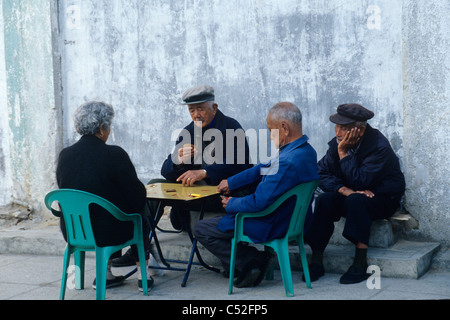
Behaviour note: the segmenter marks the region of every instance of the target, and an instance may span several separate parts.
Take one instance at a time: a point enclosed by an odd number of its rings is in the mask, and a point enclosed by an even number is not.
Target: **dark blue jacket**
[[[172,160],[172,154],[164,161],[161,171],[162,176],[168,180],[174,181],[181,175],[189,170],[206,169],[208,177],[205,181],[211,185],[218,185],[220,181],[238,173],[251,167],[249,147],[242,126],[234,119],[226,116],[218,109],[216,115],[210,127],[203,130],[199,129],[203,137],[196,137],[202,145],[202,154],[204,154],[205,148],[208,148],[205,154],[217,152],[222,143],[222,159],[216,163],[212,163],[204,156],[201,164],[185,164],[177,165]],[[192,122],[184,128],[190,134],[190,141],[183,141],[183,135],[179,136],[176,142],[176,147],[173,153],[174,159],[177,159],[178,150],[185,144],[196,144],[196,138],[194,135],[197,130],[194,130],[194,122]],[[212,141],[203,141],[206,133],[208,135],[208,129],[217,129],[223,137],[223,141],[215,141],[216,137],[210,130],[211,137],[204,139]],[[241,130],[242,137],[245,138],[241,141],[233,137],[235,130]],[[227,146],[231,148],[230,142],[234,144],[233,152],[227,151]],[[211,142],[215,142],[216,147],[210,146]],[[210,155],[215,158],[215,153]],[[216,158],[220,158],[218,154]]]
[[[330,192],[337,192],[343,185],[356,191],[366,190],[370,190],[375,194],[382,194],[392,197],[390,198],[400,200],[405,190],[405,180],[400,168],[399,160],[391,147],[389,142],[381,132],[367,124],[365,133],[357,149],[348,156],[340,160],[338,154],[336,137],[329,142],[329,148],[326,154],[319,162],[320,187],[323,191]]]
[[[224,231],[234,230],[235,224],[235,214],[239,212],[260,212],[272,204],[283,194],[299,184],[319,179],[317,168],[317,157],[316,152],[308,142],[308,136],[304,136],[282,147],[278,155],[267,164],[260,164],[228,179],[229,189],[233,190],[255,182],[259,181],[255,192],[245,197],[234,197],[230,199],[226,207],[227,215],[220,220],[218,226],[219,230]],[[295,203],[292,197],[270,215],[259,218],[246,219],[244,223],[244,232],[255,244],[283,237],[287,231]],[[261,175],[261,170],[269,170],[271,174]]]

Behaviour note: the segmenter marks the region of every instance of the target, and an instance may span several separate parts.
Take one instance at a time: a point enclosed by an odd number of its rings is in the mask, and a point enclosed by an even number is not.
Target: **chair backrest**
[[[51,210],[52,202],[57,201],[60,205],[66,227],[67,241],[70,245],[80,247],[86,249],[95,249],[96,245],[95,238],[92,229],[90,218],[89,208],[91,204],[99,205],[108,211],[119,220],[126,221],[132,220],[113,204],[110,202],[96,195],[83,191],[71,189],[60,189],[49,192],[46,196],[44,201],[48,209]]]
[[[300,184],[293,188],[287,192],[279,199],[283,202],[293,196],[297,198],[296,199],[295,206],[291,218],[288,230],[286,234],[289,240],[295,238],[303,232],[304,224],[306,215],[309,207],[315,190],[319,184],[319,180],[313,180],[313,181],[305,183]]]

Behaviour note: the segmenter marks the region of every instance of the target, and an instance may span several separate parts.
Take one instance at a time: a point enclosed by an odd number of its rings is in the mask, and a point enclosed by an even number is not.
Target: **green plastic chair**
[[[277,201],[261,212],[255,213],[248,213],[240,212],[236,214],[235,221],[235,233],[232,242],[232,248],[230,266],[229,289],[229,294],[232,294],[237,244],[241,242],[253,243],[251,239],[243,233],[243,229],[244,219],[260,217],[268,215],[275,211],[280,205],[293,196],[297,197],[295,206],[286,235],[280,239],[275,239],[261,244],[274,250],[277,255],[286,296],[290,297],[294,296],[288,246],[288,241],[296,240],[298,244],[307,287],[311,289],[311,285],[307,260],[304,245],[303,236],[304,222],[313,194],[319,183],[319,179],[306,183],[300,184],[283,194]],[[273,280],[273,272],[271,269],[268,274],[268,278]]]
[[[74,254],[75,274],[75,289],[84,289],[85,251],[94,251],[96,260],[96,300],[105,300],[107,265],[111,255],[125,247],[132,245],[137,246],[140,265],[145,266],[145,258],[142,227],[142,219],[140,214],[125,214],[112,203],[96,195],[84,191],[69,189],[60,189],[49,192],[45,198],[46,207],[56,215],[51,206],[55,200],[59,203],[65,222],[67,234],[67,244],[64,256],[63,271],[60,294],[60,300],[64,300],[67,280],[67,272],[69,265],[71,255]],[[129,221],[133,222],[134,226],[133,238],[125,243],[113,246],[101,247],[97,247],[90,220],[89,207],[92,203],[101,206],[109,212],[117,219],[121,221]],[[148,295],[147,281],[142,281],[144,295]],[[147,272],[145,267],[141,268],[142,279],[147,279]]]

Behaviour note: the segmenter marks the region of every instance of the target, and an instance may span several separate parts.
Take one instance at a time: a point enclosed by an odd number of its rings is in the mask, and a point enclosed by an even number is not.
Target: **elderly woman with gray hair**
[[[127,153],[120,146],[107,145],[106,142],[110,134],[114,110],[111,105],[101,102],[94,101],[83,104],[76,111],[74,115],[75,130],[82,136],[75,144],[62,150],[59,156],[56,174],[59,188],[77,189],[95,194],[108,200],[126,213],[143,213],[146,200],[146,191],[144,186],[138,178],[134,167]],[[120,222],[102,208],[94,206],[91,211],[91,221],[97,244],[101,246],[113,245],[125,242],[131,238],[133,233],[133,226],[131,222]],[[123,283],[125,277],[113,275],[109,263],[107,281],[107,288],[119,285]],[[144,223],[144,244],[146,251],[146,260],[149,260],[149,232],[148,225]],[[61,230],[66,240],[66,233],[64,221],[61,217]],[[133,255],[139,268],[136,248],[132,248]],[[148,285],[150,289],[153,284],[153,279],[148,275]],[[138,287],[142,291],[142,279],[138,278]],[[111,259],[120,256],[120,252],[112,255]],[[137,276],[140,277],[140,269]]]

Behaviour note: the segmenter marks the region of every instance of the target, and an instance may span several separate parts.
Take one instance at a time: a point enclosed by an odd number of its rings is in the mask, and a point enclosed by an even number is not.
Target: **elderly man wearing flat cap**
[[[204,183],[210,185],[218,185],[222,180],[234,175],[251,167],[249,149],[244,131],[238,121],[230,117],[225,116],[218,108],[215,98],[214,89],[207,85],[199,85],[189,89],[182,95],[183,105],[187,105],[192,122],[184,128],[184,132],[177,139],[174,151],[169,155],[162,165],[161,174],[166,179],[151,179],[148,184],[160,182],[180,182],[184,185],[191,186],[195,183]],[[170,214],[170,220],[174,229],[183,230],[183,223],[179,215],[183,214],[189,221],[189,210],[201,210],[198,205],[191,205],[188,207],[178,208],[181,212],[172,207]],[[122,257],[113,260],[113,267],[122,267],[132,265],[131,252],[129,249]],[[219,197],[205,201],[205,210],[224,212]],[[216,146],[222,146],[222,151],[210,146],[216,140],[219,130],[223,141]],[[209,146],[214,154],[209,161],[204,155],[205,149]],[[253,190],[251,186],[247,189],[236,190],[236,195],[244,195]],[[234,142],[233,153],[227,154],[227,142]],[[157,210],[157,202],[151,200],[149,203],[153,213]],[[236,136],[243,134],[243,139],[232,137],[227,140],[227,134],[232,134]],[[209,129],[215,130],[216,135],[211,135],[211,138],[207,138]],[[226,158],[232,156],[232,159]]]
[[[373,118],[375,113],[357,104],[344,104],[337,107],[337,113],[330,116],[330,121],[335,124],[336,137],[329,142],[329,148],[326,154],[318,163],[322,192],[316,199],[313,217],[305,233],[305,240],[312,249],[312,254],[310,270],[311,281],[315,281],[325,273],[322,261],[323,253],[334,231],[334,223],[342,217],[346,218],[343,236],[355,245],[355,255],[353,263],[348,270],[340,279],[340,283],[345,284],[358,283],[367,279],[367,251],[369,239],[370,227],[373,220],[387,218],[394,214],[400,204],[405,188],[404,176],[401,171],[399,161],[388,141],[381,132],[367,124],[367,120]]]
[[[214,89],[207,85],[198,85],[187,90],[182,97],[183,105],[187,105],[192,122],[183,129],[188,133],[189,141],[183,141],[187,138],[182,134],[178,137],[174,152],[168,156],[162,166],[161,173],[164,178],[170,181],[174,181],[191,186],[195,183],[202,181],[209,185],[217,185],[223,180],[251,167],[249,149],[246,139],[237,139],[229,135],[246,135],[239,122],[232,118],[224,115],[218,108],[215,98]],[[181,229],[182,225],[173,209],[171,215],[171,223],[177,229]],[[210,129],[222,133],[218,136],[206,138]],[[208,154],[211,149],[217,161],[208,161]],[[211,148],[210,144],[220,141],[214,141],[221,138],[223,140],[215,145],[220,149]],[[220,201],[216,201],[219,210],[223,210],[220,205]],[[234,152],[230,153],[227,148],[234,147]],[[234,146],[226,146],[230,143],[234,143]],[[197,161],[199,155],[202,157]]]

